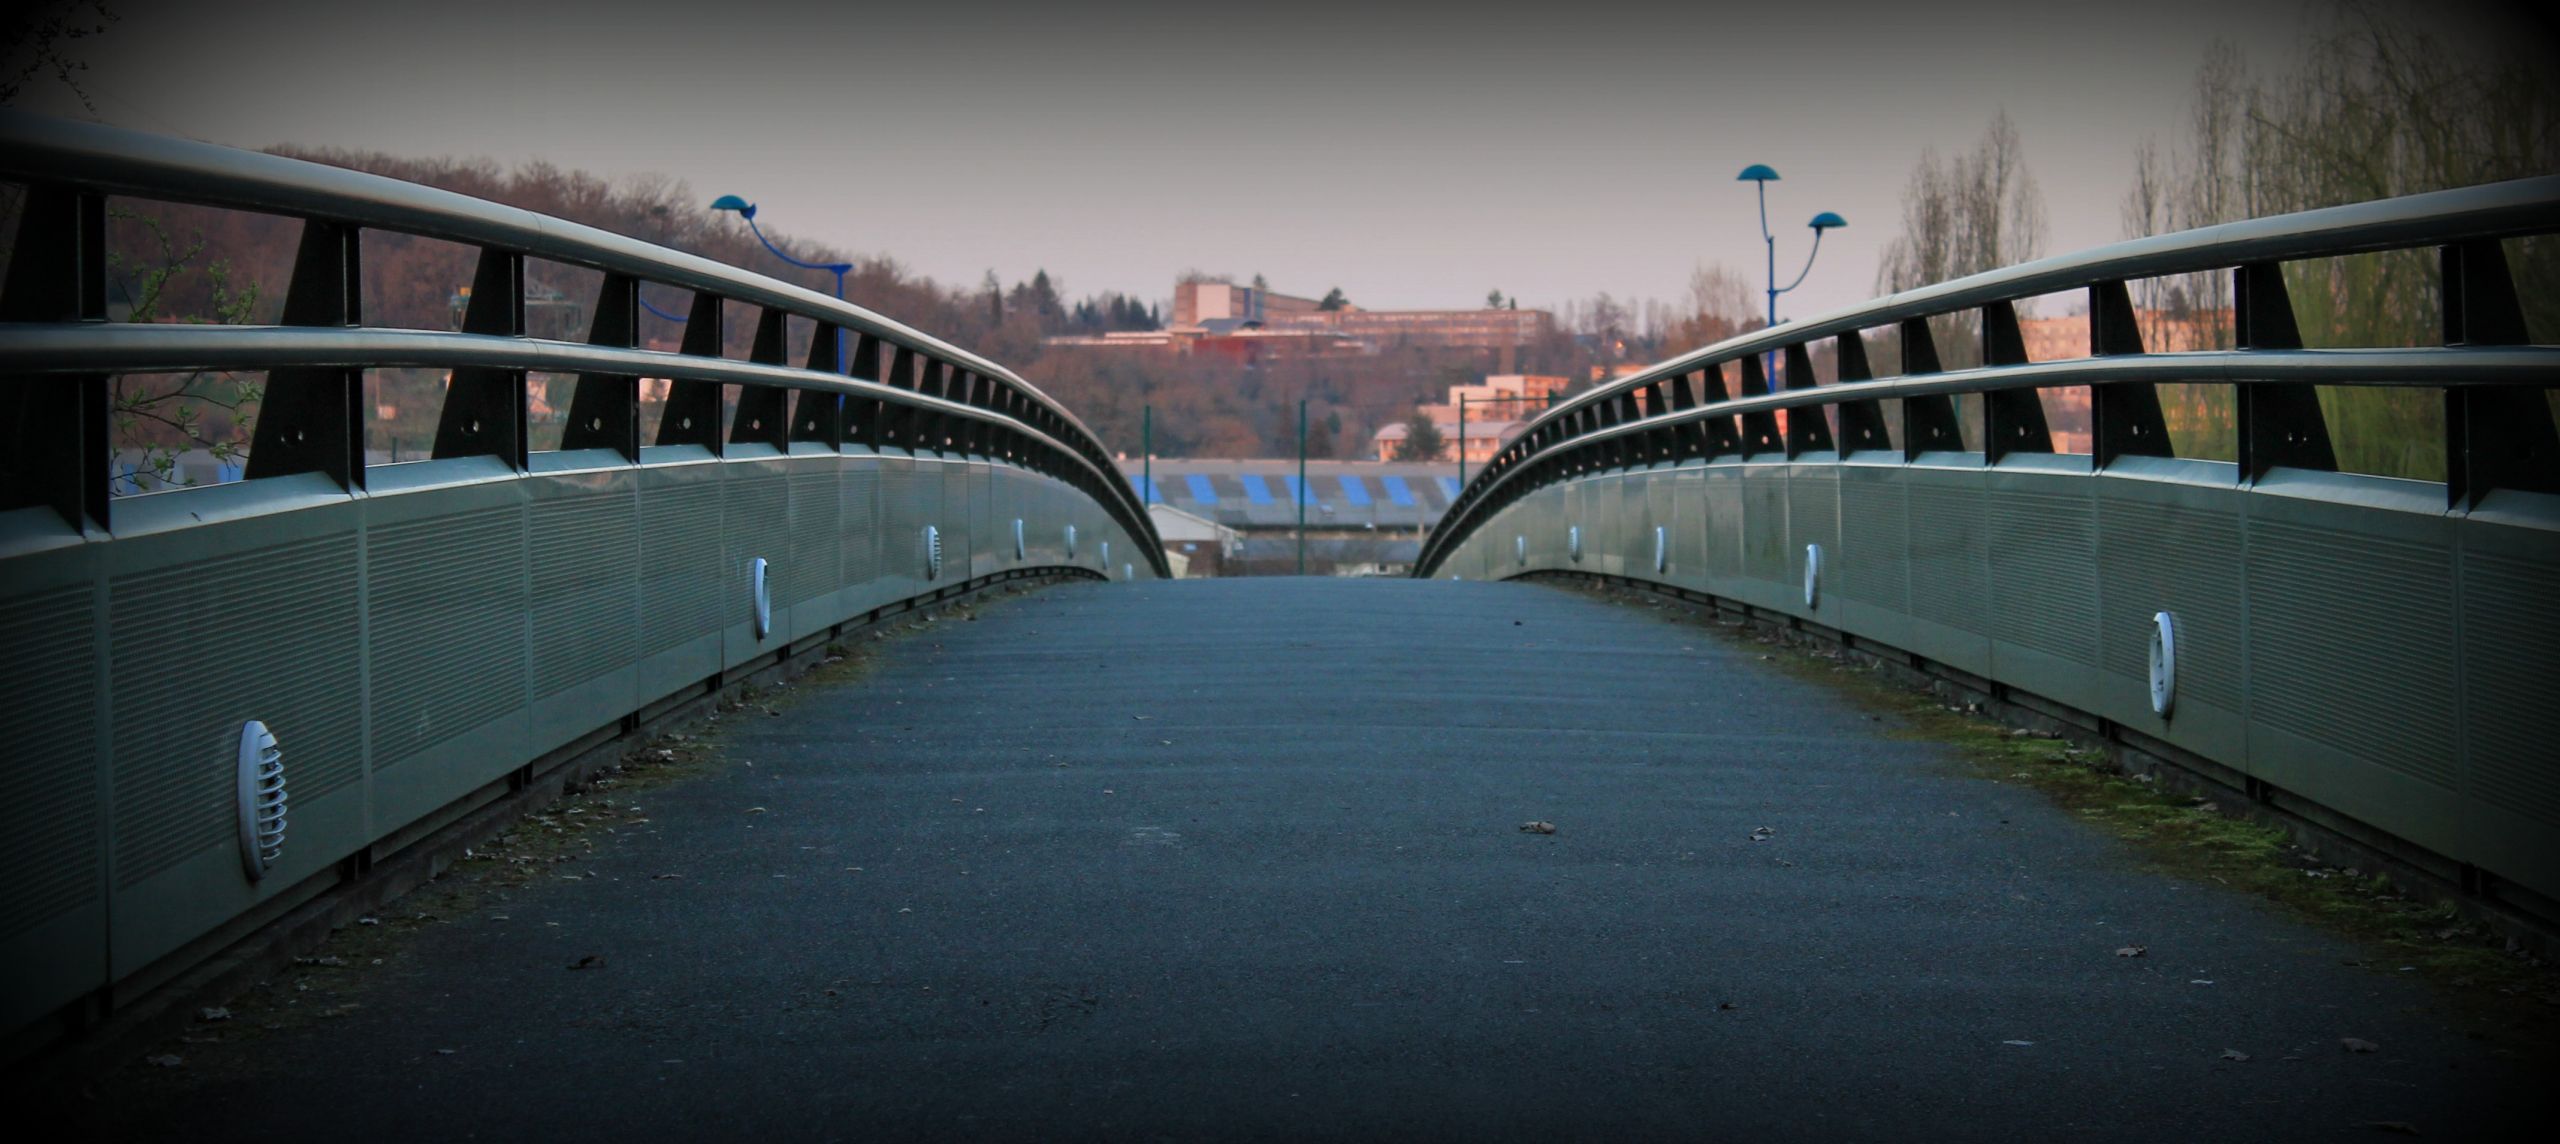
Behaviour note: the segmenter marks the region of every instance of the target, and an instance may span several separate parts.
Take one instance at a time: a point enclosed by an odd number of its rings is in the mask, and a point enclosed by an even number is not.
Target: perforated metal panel
[[[532,671],[533,692],[538,698],[553,695],[580,681],[630,663],[639,654],[639,505],[632,493],[617,491],[543,499],[531,507]],[[614,560],[615,554],[630,554],[628,559]]]
[[[2253,674],[2252,715],[2260,721],[2428,783],[2450,788],[2454,783],[2451,564],[2441,550],[2375,536],[2361,536],[2259,519],[2251,523],[2248,574],[2252,660],[2286,667]]]
[[[725,594],[721,591],[723,567],[720,529],[723,490],[719,484],[704,482],[646,488],[641,499],[642,541],[642,623],[644,655],[660,652],[718,630]]]
[[[832,457],[821,460],[794,460],[788,482],[787,546],[778,551],[779,565],[773,599],[783,605],[799,604],[836,589],[840,581],[841,542],[839,536],[841,483]]]
[[[310,759],[295,775],[305,799],[353,782],[361,775],[365,746],[357,734],[362,716],[356,595],[357,545],[350,532],[116,577],[109,583],[111,661],[136,668],[115,673],[113,738],[115,883],[128,889],[196,852],[234,845],[234,761],[242,719],[258,717]],[[241,661],[241,649],[257,649],[255,669]]]
[[[2097,662],[2097,599],[2095,509],[2087,495],[2034,492],[2003,488],[1989,495],[1991,608],[1993,634],[1999,639],[2090,666]]]
[[[1986,502],[1979,489],[1914,483],[1908,490],[1911,567],[1909,577],[1913,615],[1947,626],[1977,632],[1986,630],[1982,615],[1987,590],[1985,562]]]
[[[2464,558],[2462,589],[2465,641],[2464,729],[2468,737],[2467,791],[2475,797],[2545,825],[2560,828],[2560,704],[2553,701],[2560,692],[2560,583],[2555,583],[2551,564],[2470,552]]]
[[[376,771],[397,767],[423,750],[480,725],[522,703],[526,694],[524,569],[525,515],[507,506],[374,527],[368,537],[368,626],[371,649],[371,749]],[[283,739],[290,730],[269,720]]]
[[[2241,566],[2240,529],[2236,513],[2102,498],[2097,536],[2101,596],[2107,611],[2101,619],[2101,659],[2106,670],[2128,679],[2147,679],[2152,614],[2166,610],[2179,615],[2179,691],[2182,702],[2206,702],[2237,713],[2241,707],[2242,596],[2234,590]]]
[[[1853,469],[1841,479],[1838,554],[1826,572],[1837,595],[1900,612],[1908,606],[1907,581],[1909,558],[1904,485],[1890,475]]]
[[[880,472],[873,463],[850,461],[841,478],[839,549],[841,564],[842,583],[848,586],[867,583],[876,576],[878,567]]]
[[[0,733],[10,745],[8,761],[0,766],[0,836],[11,840],[0,851],[0,938],[15,936],[74,907],[97,893],[104,879],[98,860],[99,827],[94,589],[86,583],[0,599],[0,669]]]
[[[1796,573],[1787,548],[1788,484],[1784,469],[1757,465],[1744,473],[1741,481],[1743,521],[1743,574],[1752,578],[1791,586]]]

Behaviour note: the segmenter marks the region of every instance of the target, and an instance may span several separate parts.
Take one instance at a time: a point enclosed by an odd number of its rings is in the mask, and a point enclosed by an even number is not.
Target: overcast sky
[[[1899,193],[1923,147],[1960,151],[2005,107],[2048,203],[2050,252],[2113,241],[2137,141],[2176,136],[2195,68],[2213,36],[2233,39],[2264,69],[2280,66],[2312,8],[2290,0],[2147,0],[2143,3],[1771,3],[1732,13],[1720,5],[1492,4],[1382,12],[1386,5],[1280,4],[1121,8],[1070,2],[909,4],[623,3],[112,0],[123,19],[87,52],[97,119],[250,148],[290,144],[555,163],[613,177],[653,171],[758,201],[771,226],[971,285],[989,268],[1011,283],[1044,266],[1074,294],[1113,289],[1163,299],[1182,269],[1266,276],[1277,290],[1315,295],[1334,285],[1369,307],[1476,306],[1493,287],[1541,306],[1596,293],[1678,299],[1701,261],[1764,275],[1751,189],[1733,176],[1754,161],[1781,171],[1769,205],[1783,279],[1800,267],[1815,211],[1848,217],[1782,315],[1804,316],[1871,296],[1878,252],[1898,229]],[[31,107],[87,115],[57,94],[39,91]]]

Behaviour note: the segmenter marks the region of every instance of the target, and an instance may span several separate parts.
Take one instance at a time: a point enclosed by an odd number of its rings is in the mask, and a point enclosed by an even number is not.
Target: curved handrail
[[[855,304],[719,262],[599,229],[453,192],[304,160],[0,109],[0,178],[76,187],[90,192],[251,211],[414,235],[593,269],[764,307],[868,336],[999,381],[1068,431],[1065,440],[1038,434],[1104,477],[1115,515],[1148,540],[1155,560],[1162,560],[1149,515],[1098,439],[1080,418],[1018,374],[997,363]],[[510,368],[549,369],[508,359],[478,362]],[[695,376],[661,363],[652,370],[659,376]],[[244,340],[215,343],[230,352],[253,343]],[[180,343],[164,338],[153,342],[164,353]],[[237,369],[287,363],[240,361]],[[1013,418],[1002,418],[1028,433],[1039,431]],[[199,368],[211,362],[173,363],[173,368]],[[379,361],[341,361],[347,366],[387,364]],[[509,338],[509,345],[530,346],[531,339]],[[135,328],[124,328],[113,336],[135,337]]]
[[[1106,482],[1119,479],[1113,467],[1097,466],[1045,432],[997,412],[872,381],[785,365],[539,339],[382,328],[180,325],[113,326],[94,323],[0,323],[0,377],[52,374],[162,373],[186,370],[239,371],[285,368],[493,368],[560,374],[585,373],[664,378],[839,393],[997,425],[1060,454]]]
[[[2256,219],[2118,243],[1897,293],[1820,316],[1748,333],[1674,357],[1561,402],[1535,418],[1475,474],[1425,544],[1415,574],[1430,576],[1455,543],[1474,529],[1472,517],[1539,457],[1694,422],[1842,403],[2077,385],[2187,382],[2452,387],[2547,386],[2560,356],[2549,348],[2468,346],[2397,350],[2310,351],[2272,347],[2208,352],[2126,353],[2043,363],[2009,362],[1967,370],[1810,386],[1689,403],[1684,389],[1672,410],[1631,412],[1635,394],[1668,381],[1681,386],[1692,373],[1870,329],[2072,289],[2117,288],[2131,280],[2424,246],[2446,246],[2560,231],[2560,176],[2544,176]]]
[[[2505,238],[2560,230],[2560,176],[2542,176],[2253,219],[2142,238],[2051,257],[1887,295],[1860,304],[1750,332],[1670,358],[1561,402],[1531,421],[1531,426],[1663,379],[1703,367],[1840,334],[2007,301],[2082,288],[2095,284],[2227,269],[2244,264],[2349,255],[2474,239]]]

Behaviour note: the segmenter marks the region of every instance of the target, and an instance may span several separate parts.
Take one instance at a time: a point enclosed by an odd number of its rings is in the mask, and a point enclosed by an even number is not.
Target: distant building
[[[1306,570],[1312,574],[1397,575],[1409,569],[1422,539],[1460,491],[1454,466],[1435,463],[1383,464],[1361,460],[1309,460],[1302,471],[1296,460],[1154,458],[1151,488],[1146,483],[1147,463],[1135,457],[1120,459],[1118,468],[1149,503],[1169,553],[1191,558],[1190,575],[1264,575],[1296,572],[1298,522],[1303,518],[1306,530]],[[1170,509],[1219,526],[1218,539],[1176,540],[1179,530],[1199,528],[1167,515]],[[1202,561],[1213,546],[1218,554],[1213,564]]]
[[[1346,303],[1339,310],[1323,310],[1320,301],[1227,282],[1191,280],[1176,283],[1170,324],[1164,330],[1132,335],[1063,335],[1043,339],[1046,346],[1121,350],[1166,349],[1182,354],[1210,352],[1250,362],[1277,357],[1376,352],[1402,345],[1489,350],[1498,355],[1500,369],[1508,371],[1521,348],[1553,334],[1553,313],[1535,309],[1370,310]]]
[[[1524,427],[1527,422],[1513,420],[1479,421],[1471,418],[1464,426],[1464,442],[1466,458],[1470,463],[1488,461]],[[1372,441],[1375,458],[1380,461],[1391,461],[1410,432],[1407,424],[1399,422],[1382,427],[1374,433]],[[1458,454],[1459,426],[1453,423],[1445,425],[1435,425],[1441,432],[1444,443],[1436,459],[1454,463]]]
[[[1179,565],[1178,577],[1216,577],[1222,575],[1226,560],[1242,555],[1243,535],[1239,530],[1158,500],[1148,506],[1150,516],[1167,557]]]
[[[2220,348],[2229,342],[2233,311],[2225,308],[2184,314],[2161,310],[2137,310],[2135,316],[2147,352],[2185,352]],[[2090,321],[2086,312],[2047,318],[2021,318],[2020,329],[2029,360],[2035,362],[2090,357]]]
[[[1227,323],[1226,329],[1245,323],[1271,324],[1275,319],[1318,312],[1319,300],[1278,294],[1260,288],[1213,281],[1184,281],[1176,283],[1171,327],[1215,328],[1212,323]]]
[[[1462,452],[1468,463],[1487,461],[1563,394],[1571,379],[1553,375],[1492,374],[1479,383],[1450,385],[1445,403],[1419,405],[1416,410],[1439,430],[1445,442],[1438,459],[1455,462]],[[1391,460],[1409,433],[1405,423],[1400,422],[1381,427],[1372,436],[1372,452],[1379,461]],[[1460,401],[1465,403],[1465,417],[1460,417]]]

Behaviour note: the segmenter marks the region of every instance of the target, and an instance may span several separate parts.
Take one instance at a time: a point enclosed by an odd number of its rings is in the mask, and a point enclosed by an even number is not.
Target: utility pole
[[[1306,571],[1306,505],[1308,494],[1306,474],[1307,401],[1301,398],[1298,412],[1298,478],[1296,491],[1297,509],[1297,574],[1303,576]]]
[[[1456,450],[1459,486],[1463,489],[1466,482],[1466,414],[1467,396],[1462,392],[1458,395],[1457,406],[1457,445]]]
[[[1157,498],[1152,479],[1152,403],[1142,406],[1142,479],[1144,486],[1141,500],[1151,509]]]

